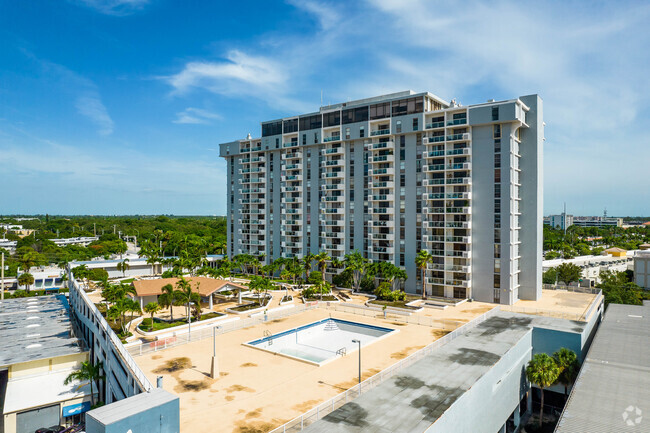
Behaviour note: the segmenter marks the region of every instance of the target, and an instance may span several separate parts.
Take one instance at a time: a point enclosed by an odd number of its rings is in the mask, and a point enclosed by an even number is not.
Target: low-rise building
[[[200,277],[190,277],[185,279],[190,283],[192,290],[199,293],[203,301],[208,303],[211,310],[213,306],[213,295],[220,291],[248,291],[248,287],[230,282],[231,281]],[[132,284],[136,292],[135,300],[140,303],[141,309],[148,303],[158,301],[158,297],[163,293],[163,287],[170,283],[176,290],[179,278],[164,278],[160,279],[151,279],[135,280]]]
[[[0,332],[2,344],[0,352],[0,398],[4,428],[3,433],[32,433],[39,428],[57,425],[70,425],[81,421],[81,414],[91,408],[90,384],[74,381],[66,385],[65,380],[69,374],[79,368],[81,363],[88,360],[88,352],[74,335],[70,320],[68,302],[63,295],[4,300],[0,307]]]

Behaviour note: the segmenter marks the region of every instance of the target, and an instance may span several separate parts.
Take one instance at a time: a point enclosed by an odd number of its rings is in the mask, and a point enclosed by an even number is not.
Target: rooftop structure
[[[0,367],[23,362],[81,353],[80,341],[73,334],[69,314],[69,307],[65,297],[60,295],[12,299],[5,300],[0,308],[0,327],[2,338],[2,349],[0,353]]]
[[[650,344],[650,303],[646,302],[643,306],[637,306],[610,304],[600,327],[587,354],[564,411],[555,431],[561,433],[606,432],[650,432]]]
[[[580,322],[497,311],[485,321],[374,388],[369,392],[335,410],[304,430],[309,433],[326,432],[393,432],[398,431],[421,432],[490,432],[505,431],[505,424],[509,421],[518,428],[522,404],[530,409],[531,405],[526,396],[529,386],[524,373],[526,364],[536,352],[551,353],[562,345],[575,351],[580,358],[599,319],[599,315],[593,316],[589,322]]]
[[[220,144],[220,155],[228,160],[228,254],[264,254],[266,263],[279,257],[299,257],[323,251],[336,260],[355,249],[372,261],[393,263],[407,271],[405,290],[414,294],[422,291],[421,275],[414,262],[419,250],[427,250],[435,257],[425,272],[425,289],[428,295],[511,304],[520,299],[536,299],[541,295],[542,189],[542,164],[543,122],[541,98],[537,95],[467,106],[443,100],[432,94],[407,91],[321,107],[318,112],[262,122],[262,136]],[[337,270],[327,269],[330,276]]]
[[[650,289],[650,251],[639,251],[634,257],[634,282],[639,286],[645,289]]]
[[[573,225],[583,227],[623,227],[623,218],[601,216],[576,216],[564,213],[561,214],[551,215],[544,218],[544,224],[563,230],[568,228]]]

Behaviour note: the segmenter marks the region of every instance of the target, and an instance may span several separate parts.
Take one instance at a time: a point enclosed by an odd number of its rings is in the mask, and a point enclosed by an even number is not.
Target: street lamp
[[[353,339],[352,342],[358,344],[358,375],[359,391],[359,395],[361,391],[360,383],[361,385],[361,341],[357,339]]]
[[[191,340],[191,306],[195,304],[192,302],[188,302],[188,344]]]

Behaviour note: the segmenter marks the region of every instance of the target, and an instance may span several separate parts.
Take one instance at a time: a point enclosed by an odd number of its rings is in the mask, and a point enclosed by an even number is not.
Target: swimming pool
[[[352,342],[353,338],[361,341],[361,345],[365,346],[398,331],[394,329],[370,325],[338,319],[328,318],[279,333],[248,342],[243,344],[251,347],[263,350],[319,366],[331,361],[345,353],[349,353],[359,348],[358,344]]]

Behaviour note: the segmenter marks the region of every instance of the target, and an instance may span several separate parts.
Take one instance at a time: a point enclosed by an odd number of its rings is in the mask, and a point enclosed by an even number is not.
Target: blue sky
[[[559,213],[565,200],[572,214],[601,214],[605,206],[610,215],[650,215],[650,147],[649,130],[650,3],[642,2],[409,1],[405,0],[328,1],[306,0],[243,2],[185,2],[166,0],[100,0],[22,1],[0,0],[0,213],[91,214],[225,214],[225,162],[217,156],[218,143],[260,133],[259,121],[318,110],[322,90],[326,104],[408,89],[426,91],[467,104],[537,93],[543,96],[547,139],[544,152],[545,213]]]

